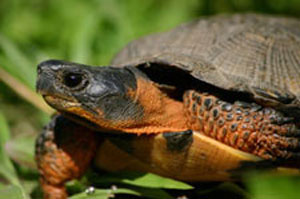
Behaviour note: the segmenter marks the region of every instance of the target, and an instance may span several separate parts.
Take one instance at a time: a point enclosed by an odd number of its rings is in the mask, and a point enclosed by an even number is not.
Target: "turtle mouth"
[[[78,102],[71,99],[64,98],[64,97],[49,95],[43,95],[43,97],[48,104],[54,108],[60,110],[65,110],[67,108],[76,107],[80,107],[81,105],[82,104]]]
[[[98,125],[86,118],[77,114],[72,113],[71,111],[66,111],[70,108],[77,108],[81,109],[82,108],[82,104],[73,100],[68,99],[63,97],[48,95],[43,95],[43,97],[48,104],[58,110],[61,114],[70,119],[90,129],[97,131],[103,131]]]

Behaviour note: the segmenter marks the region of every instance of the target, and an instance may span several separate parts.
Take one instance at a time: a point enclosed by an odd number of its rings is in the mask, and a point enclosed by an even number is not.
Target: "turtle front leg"
[[[35,153],[36,157],[35,157],[40,175],[40,181],[44,194],[44,199],[67,199],[67,194],[64,184],[68,181],[80,177],[86,170],[95,154],[98,142],[96,138],[96,134],[92,131],[71,121],[60,115],[54,117],[51,122],[47,125],[37,139],[36,144]]]

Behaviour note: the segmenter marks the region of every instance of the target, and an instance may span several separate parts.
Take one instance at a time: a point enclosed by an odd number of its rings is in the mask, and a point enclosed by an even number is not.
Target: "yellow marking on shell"
[[[98,150],[96,160],[96,165],[101,168],[110,171],[132,170],[145,171],[168,177],[186,181],[215,181],[230,180],[230,174],[228,171],[239,167],[242,161],[258,161],[262,159],[251,154],[234,149],[202,134],[194,132],[193,138],[193,142],[189,147],[182,151],[170,151],[167,146],[167,142],[162,134],[145,136],[137,136],[133,143],[133,151],[130,155],[119,149],[107,140]]]

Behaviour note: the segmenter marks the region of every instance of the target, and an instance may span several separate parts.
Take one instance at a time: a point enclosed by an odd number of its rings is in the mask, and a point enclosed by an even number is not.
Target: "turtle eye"
[[[63,77],[63,81],[64,85],[65,85],[70,88],[74,88],[77,87],[82,84],[83,80],[84,80],[83,75],[83,74],[72,72],[67,72],[69,73],[65,73]]]

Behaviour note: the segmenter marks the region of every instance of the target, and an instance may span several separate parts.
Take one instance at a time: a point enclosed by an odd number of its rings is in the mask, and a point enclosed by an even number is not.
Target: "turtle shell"
[[[296,19],[283,17],[265,16],[253,14],[248,14],[244,15],[219,16],[201,19],[180,26],[168,32],[151,35],[132,42],[123,49],[113,60],[112,64],[118,66],[148,64],[151,68],[151,64],[162,64],[178,68],[190,74],[197,79],[225,90],[244,92],[253,97],[253,99],[261,104],[269,103],[273,106],[283,105],[283,107],[297,107],[299,103],[300,93],[300,46],[300,22]]]

